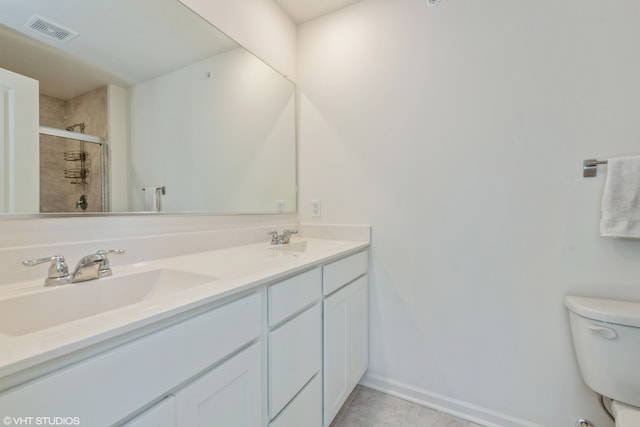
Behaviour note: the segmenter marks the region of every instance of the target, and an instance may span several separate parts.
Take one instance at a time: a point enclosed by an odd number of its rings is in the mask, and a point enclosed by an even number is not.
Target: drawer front
[[[368,271],[368,251],[364,251],[327,265],[323,267],[323,294],[327,296]]]
[[[131,421],[122,426],[124,427],[176,427],[176,411],[175,396],[168,396],[168,397]]]
[[[213,364],[259,336],[261,332],[261,295],[255,293],[148,335],[32,381],[0,395],[0,412],[17,416],[44,416],[54,414],[68,414],[75,417],[79,417],[82,425],[112,425]]]
[[[175,394],[177,411],[177,427],[184,427],[209,426],[216,427],[246,427],[261,426],[263,417],[262,394],[262,351],[260,343],[255,343],[195,380]]]
[[[268,287],[268,312],[269,326],[274,326],[299,311],[308,306],[321,297],[322,279],[322,272],[320,268],[317,268]]]
[[[268,364],[269,368],[269,418],[275,417],[304,386],[312,377],[320,372],[322,361],[322,314],[320,304],[316,304],[291,320],[269,333],[269,360]]]
[[[274,421],[270,423],[269,427],[322,427],[322,383],[320,379],[320,375],[316,375],[312,381],[306,385],[302,392],[298,395],[294,399]]]

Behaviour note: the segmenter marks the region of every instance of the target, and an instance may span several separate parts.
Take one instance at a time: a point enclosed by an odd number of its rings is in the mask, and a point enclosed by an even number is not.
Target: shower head
[[[78,124],[74,124],[65,128],[68,132],[69,131],[73,132],[77,126],[78,128],[79,126],[81,134],[82,133],[84,133],[85,129],[85,123],[76,123]]]

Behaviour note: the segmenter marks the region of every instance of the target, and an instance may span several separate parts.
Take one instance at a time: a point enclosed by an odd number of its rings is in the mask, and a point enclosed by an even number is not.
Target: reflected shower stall
[[[104,86],[66,99],[40,94],[40,213],[62,213],[105,212],[109,211],[107,180],[107,166],[108,156],[106,139],[108,126],[107,104],[108,88]]]
[[[40,213],[65,212],[103,212],[108,210],[106,198],[106,145],[102,138],[91,135],[53,128],[40,127]]]

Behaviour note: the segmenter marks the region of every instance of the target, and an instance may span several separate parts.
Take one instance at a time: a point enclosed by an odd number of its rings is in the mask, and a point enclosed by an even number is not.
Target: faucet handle
[[[282,238],[282,243],[284,244],[288,244],[290,240],[291,236],[291,235],[299,233],[298,232],[298,231],[294,229],[286,229],[283,231]]]
[[[271,236],[271,243],[272,245],[276,245],[280,243],[280,238],[278,232],[274,230],[267,233],[267,235]]]
[[[127,251],[124,249],[110,249],[108,250],[100,250],[95,254],[102,256],[102,259],[98,274],[99,274],[99,277],[104,277],[113,275],[111,270],[109,260],[107,256],[110,254],[123,254]]]
[[[63,255],[54,255],[53,256],[27,260],[25,260],[21,263],[25,266],[33,266],[44,263],[50,262],[47,278],[45,280],[45,286],[53,286],[68,283],[70,278],[67,264]]]

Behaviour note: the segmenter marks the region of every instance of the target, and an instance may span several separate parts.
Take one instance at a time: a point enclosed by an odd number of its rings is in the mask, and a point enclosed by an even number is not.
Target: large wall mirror
[[[7,0],[0,7],[0,213],[9,218],[13,214],[64,213],[81,215],[111,212],[158,212],[257,213],[296,212],[295,85],[176,0]]]

